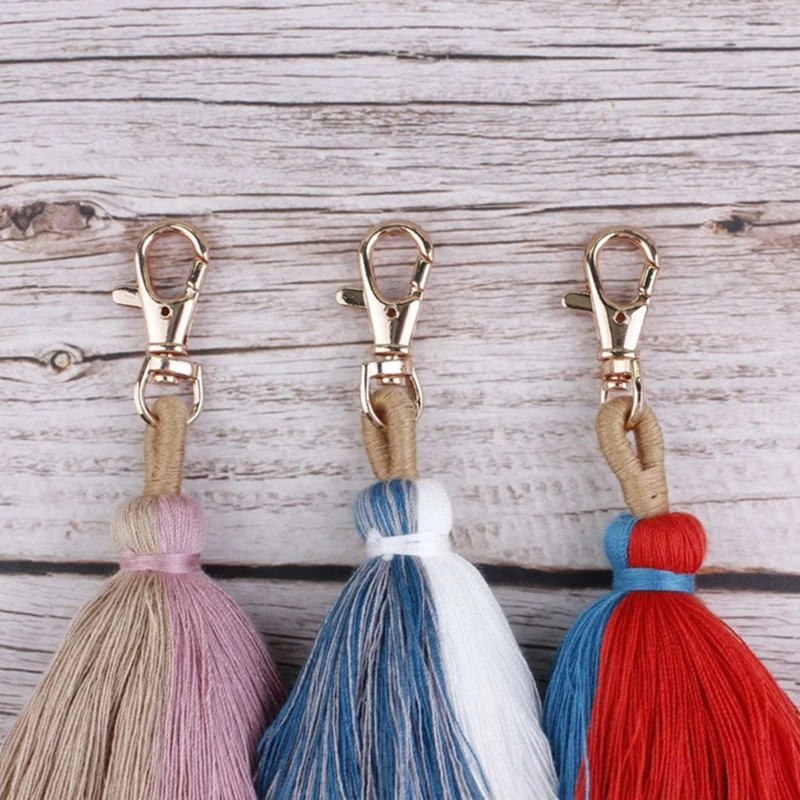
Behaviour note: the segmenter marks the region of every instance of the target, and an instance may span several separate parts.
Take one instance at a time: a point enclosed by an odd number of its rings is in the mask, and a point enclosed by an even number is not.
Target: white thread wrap
[[[382,557],[387,560],[395,555],[429,557],[446,555],[451,553],[449,536],[438,533],[425,533],[421,532],[399,536],[385,537],[376,529],[371,529],[367,536],[367,554],[369,558],[375,558]]]

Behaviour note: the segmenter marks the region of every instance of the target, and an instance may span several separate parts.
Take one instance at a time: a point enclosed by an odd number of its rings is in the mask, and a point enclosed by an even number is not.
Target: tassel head
[[[201,554],[206,541],[206,525],[204,513],[198,503],[184,495],[158,495],[137,497],[127,501],[119,507],[112,522],[112,539],[121,553],[131,552],[137,555],[177,554]]]
[[[695,574],[700,568],[706,555],[707,540],[705,531],[700,521],[692,515],[678,512],[670,512],[655,517],[636,520],[627,539],[623,527],[617,523],[606,528],[605,551],[614,570],[621,567],[656,569],[681,574]],[[619,551],[627,545],[623,564]]]
[[[424,479],[413,480],[395,479],[376,483],[360,491],[354,506],[355,527],[360,537],[367,542],[368,556],[415,555],[421,556],[450,551],[449,541],[452,524],[452,509],[449,496],[442,484],[437,481]]]
[[[628,514],[621,515],[608,526],[604,540],[605,552],[613,570],[613,588],[616,593],[635,591],[659,591],[694,592],[694,575],[701,566],[706,551],[706,540],[705,533],[699,521],[691,515],[678,513],[669,513],[654,518],[640,520]]]
[[[112,526],[112,537],[121,552],[120,566],[123,571],[132,572],[136,571],[160,574],[177,574],[199,572],[202,551],[206,535],[205,519],[200,506],[189,498],[177,495],[161,495],[136,498],[122,505],[115,516]]]

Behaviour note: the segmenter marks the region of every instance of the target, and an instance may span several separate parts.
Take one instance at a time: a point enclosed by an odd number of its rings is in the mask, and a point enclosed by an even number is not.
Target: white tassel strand
[[[551,753],[540,723],[541,702],[532,677],[503,612],[483,578],[476,568],[456,553],[419,551],[419,555],[434,599],[446,679],[459,722],[482,767],[494,800],[557,800],[557,783]],[[449,532],[452,525],[451,503],[444,487],[437,481],[422,478],[416,482],[418,494],[418,525],[421,530],[438,532],[437,539],[442,542],[442,532]]]

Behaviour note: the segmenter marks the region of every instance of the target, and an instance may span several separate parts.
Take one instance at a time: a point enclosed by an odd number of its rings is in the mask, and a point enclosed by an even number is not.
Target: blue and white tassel
[[[550,752],[539,723],[540,703],[535,685],[504,615],[478,570],[450,550],[451,505],[444,487],[434,480],[384,480],[362,491],[355,504],[356,528],[367,544],[368,561],[356,571],[333,606],[283,711],[265,734],[258,751],[257,794],[267,800],[556,800],[556,780]]]

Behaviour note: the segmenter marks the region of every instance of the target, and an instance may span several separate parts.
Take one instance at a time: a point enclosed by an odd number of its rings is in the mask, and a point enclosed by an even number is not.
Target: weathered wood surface
[[[191,345],[207,376],[207,407],[189,441],[186,489],[205,504],[211,532],[206,561],[223,564],[332,566],[358,563],[362,552],[349,520],[352,497],[370,478],[359,439],[356,380],[370,340],[366,317],[335,306],[334,290],[357,279],[354,250],[367,227],[387,216],[409,216],[431,232],[438,251],[418,330],[417,363],[428,403],[420,425],[421,468],[449,485],[455,504],[457,544],[472,561],[554,572],[603,568],[601,528],[622,504],[618,487],[598,455],[592,431],[598,385],[592,322],[560,310],[560,295],[582,284],[581,247],[598,228],[621,222],[648,229],[661,248],[663,270],[643,341],[646,388],[665,429],[673,504],[701,516],[709,529],[711,571],[800,574],[800,491],[798,248],[800,25],[793,0],[741,5],[727,2],[442,2],[164,3],[13,0],[0,4],[0,428],[0,563],[15,573],[0,576],[0,634],[10,666],[0,665],[6,712],[16,709],[77,604],[97,581],[80,576],[25,577],[26,561],[111,562],[108,524],[114,505],[140,487],[142,428],[129,397],[144,345],[142,320],[110,303],[109,290],[132,279],[132,249],[145,226],[165,216],[187,217],[206,233],[213,258]],[[280,660],[296,666],[336,585],[282,582],[278,571],[271,581],[231,582],[264,631],[275,634]],[[740,593],[713,595],[717,610],[740,627],[796,697],[796,596]],[[537,671],[585,595],[555,590],[501,590]],[[628,293],[638,266],[611,267],[614,291]],[[18,603],[32,603],[36,642],[29,641]]]

